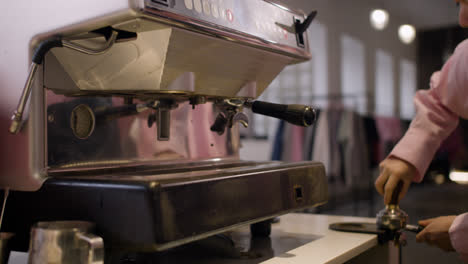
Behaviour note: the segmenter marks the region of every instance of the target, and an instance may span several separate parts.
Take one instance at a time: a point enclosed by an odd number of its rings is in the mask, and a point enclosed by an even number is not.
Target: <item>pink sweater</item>
[[[466,119],[468,118],[468,39],[459,44],[451,58],[447,61],[440,72],[435,72],[431,78],[429,90],[418,91],[415,96],[414,101],[417,113],[411,124],[409,129],[394,149],[390,155],[404,160],[414,165],[418,172],[414,179],[415,182],[420,182],[438,148],[443,140],[448,137],[453,130],[457,127],[459,117]],[[458,215],[451,226],[449,231],[452,244],[463,260],[468,263],[468,213]]]

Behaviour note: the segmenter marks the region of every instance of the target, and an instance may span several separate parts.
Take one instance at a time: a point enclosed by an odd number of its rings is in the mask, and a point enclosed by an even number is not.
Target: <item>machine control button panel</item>
[[[160,0],[147,0],[147,4],[150,8],[154,8],[178,14],[187,17],[191,19],[195,19],[210,26],[227,29],[233,31],[245,33],[256,37],[262,39],[267,42],[276,43],[296,48],[308,50],[307,39],[296,41],[295,20],[304,20],[304,15],[296,13],[284,7],[261,0],[167,0],[168,5],[155,5],[155,1],[160,2]]]

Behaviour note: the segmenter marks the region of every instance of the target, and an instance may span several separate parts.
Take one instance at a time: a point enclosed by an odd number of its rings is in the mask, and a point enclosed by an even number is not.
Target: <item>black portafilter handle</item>
[[[316,110],[309,106],[296,104],[289,104],[291,105],[283,104],[278,104],[260,101],[253,101],[250,106],[253,111],[251,112],[277,118],[288,122],[295,125],[307,127],[314,124],[316,120]]]
[[[403,187],[403,181],[399,181],[396,186],[392,193],[390,204],[391,205],[398,205],[398,198],[401,191]]]

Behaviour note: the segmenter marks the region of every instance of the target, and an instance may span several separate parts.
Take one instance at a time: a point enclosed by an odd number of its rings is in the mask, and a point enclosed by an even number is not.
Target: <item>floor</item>
[[[468,185],[460,185],[453,183],[449,183],[438,185],[431,183],[414,184],[400,205],[401,209],[408,213],[410,223],[417,223],[418,220],[445,215],[459,214],[464,212],[468,212]],[[431,247],[426,244],[416,243],[414,234],[410,233],[407,236],[408,245],[403,248],[403,263],[423,263],[427,264],[438,263],[463,263],[458,257],[456,253],[447,253],[437,248]],[[333,209],[327,208],[323,208],[320,212],[325,214],[340,215],[368,216],[372,211],[374,215],[384,207],[382,199],[376,193],[374,208],[370,208],[368,201],[364,200],[359,202],[356,210],[356,205],[350,202],[335,206]]]

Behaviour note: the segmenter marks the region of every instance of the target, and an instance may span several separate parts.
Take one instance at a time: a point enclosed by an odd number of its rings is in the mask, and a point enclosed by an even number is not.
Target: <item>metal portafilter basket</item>
[[[397,185],[392,194],[391,200],[389,204],[377,214],[376,221],[378,228],[386,230],[397,233],[404,230],[409,231],[416,233],[419,233],[424,227],[416,225],[411,225],[407,224],[408,220],[408,214],[399,208],[398,201],[398,197],[400,193],[403,186],[403,182],[401,180]]]

